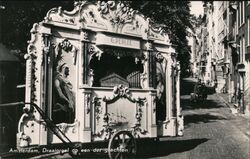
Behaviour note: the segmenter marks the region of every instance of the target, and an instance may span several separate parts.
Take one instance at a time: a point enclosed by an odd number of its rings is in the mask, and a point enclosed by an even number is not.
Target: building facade
[[[200,79],[208,85],[213,87],[216,83],[215,81],[217,80],[215,75],[216,73],[216,65],[215,61],[216,55],[216,32],[215,27],[214,9],[212,5],[207,6],[209,7],[204,7],[204,14],[203,16],[198,18],[198,22],[196,26],[195,27],[195,31],[193,36],[191,40],[189,41],[192,41],[191,49],[192,47],[191,63],[193,73],[193,75],[194,73],[196,78]]]
[[[243,113],[249,114],[249,103],[250,97],[249,99],[250,91],[250,83],[249,79],[250,75],[250,35],[250,5],[250,1],[243,1],[235,3],[237,4],[236,14],[237,26],[236,43],[238,47],[237,48],[238,56],[238,60],[236,69],[238,74],[237,86],[238,94],[237,106],[239,107],[239,111]]]
[[[199,43],[196,50],[200,48],[200,53],[197,53],[197,63],[200,63],[199,72],[200,72],[199,77],[207,83],[216,87],[216,93],[228,93],[228,101],[231,102],[239,113],[249,114],[250,86],[250,19],[250,1],[215,1],[213,2],[208,2],[204,3],[204,14],[200,25],[201,31],[197,30],[196,34],[198,38]]]
[[[190,59],[190,68],[191,76],[195,78],[197,77],[197,70],[198,72],[197,63],[197,53],[198,39],[196,35],[195,36],[194,32],[190,32],[193,34],[189,37],[188,38],[189,44],[191,48]]]

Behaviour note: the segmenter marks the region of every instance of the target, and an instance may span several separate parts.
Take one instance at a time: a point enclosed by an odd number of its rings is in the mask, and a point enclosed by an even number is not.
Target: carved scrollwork
[[[108,103],[112,103],[116,101],[117,99],[121,98],[125,98],[134,103],[136,102],[140,102],[146,98],[142,98],[138,97],[137,99],[132,97],[132,96],[128,87],[124,87],[123,85],[118,85],[120,86],[115,86],[113,89],[113,96],[112,98],[108,98],[105,96],[103,97],[103,101]]]
[[[103,112],[102,109],[100,100],[101,98],[96,97],[98,96],[94,96],[92,100],[92,105],[93,103],[95,111],[95,115],[97,122],[99,122],[100,116],[102,113]]]
[[[148,57],[147,53],[144,53],[143,56],[142,60],[141,58],[141,62],[143,65],[143,73],[141,73],[140,78],[140,84],[142,88],[145,88],[147,85],[147,74],[148,76],[147,72],[147,68],[148,66],[147,65]]]
[[[72,45],[70,41],[67,38],[65,39],[57,45],[55,49],[56,61],[55,60],[56,65],[59,63],[62,58],[62,51],[60,50],[64,50],[66,53],[71,52],[73,53],[73,62],[75,66],[76,62],[78,50],[75,46]]]
[[[180,70],[180,66],[179,62],[173,62],[171,66],[172,70],[172,76],[176,77],[178,74]]]
[[[99,3],[99,7],[98,10],[99,10],[101,14],[106,14],[110,11],[108,10],[111,9],[115,7],[115,2],[113,1],[103,2],[105,1],[99,1],[98,5]]]
[[[106,140],[110,139],[112,135],[114,132],[113,128],[109,125],[109,115],[111,114],[105,113],[103,119],[104,124],[103,124],[102,128],[103,127],[101,130],[94,134],[94,136],[100,137],[104,136],[104,140]]]
[[[78,127],[79,123],[77,120],[72,124],[64,123],[57,124],[57,127],[64,133],[66,133],[71,127],[72,129],[72,133],[76,133],[77,125]]]
[[[82,26],[93,28],[102,29],[107,30],[107,27],[105,23],[99,18],[98,18],[96,14],[98,13],[96,12],[92,9],[86,9],[88,10],[83,10],[80,18],[80,22],[84,25]]]
[[[29,43],[29,44],[27,48],[27,54],[24,55],[24,59],[26,59],[26,66],[28,69],[28,71],[26,73],[26,96],[28,96],[31,100],[31,101],[36,102],[37,100],[36,86],[37,78],[36,70],[37,70],[39,66],[39,62],[40,64],[42,60],[42,55],[39,60],[38,58],[37,60],[37,49],[36,45],[38,37],[39,25],[40,24],[35,23],[32,28],[30,32],[31,34],[31,40],[27,42]],[[25,109],[27,109],[27,111],[31,111],[31,109],[30,105],[25,105]],[[30,101],[26,101],[29,102],[31,102]]]
[[[157,62],[161,63],[165,60],[164,59],[163,55],[159,52],[156,53],[156,58]]]
[[[87,64],[89,65],[91,62],[91,61],[94,57],[95,55],[98,59],[99,60],[100,60],[103,53],[103,51],[96,46],[97,45],[91,44],[88,47],[88,60]],[[90,68],[88,68],[87,79],[88,85],[91,86],[93,85],[94,77],[94,70]]]
[[[19,120],[18,124],[18,128],[17,139],[19,143],[19,145],[16,145],[22,147],[29,146],[30,138],[27,134],[26,135],[23,129],[24,123],[25,120],[30,118],[30,116],[28,114],[24,113]]]
[[[132,134],[135,136],[133,137],[140,138],[140,134],[144,135],[148,133],[148,131],[140,126],[141,125],[137,125],[133,127],[132,130]]]
[[[178,135],[182,136],[183,135],[184,127],[184,117],[181,115],[177,117],[177,123],[178,131]]]
[[[179,71],[180,71],[180,63],[179,62],[180,61],[176,62],[176,70]]]
[[[60,44],[59,42],[59,47],[60,47],[67,52],[71,51],[73,48],[73,46],[68,39],[64,39]]]
[[[96,133],[92,134],[95,136],[100,138],[104,136],[104,140],[106,140],[110,139],[113,133],[114,133],[112,128],[109,125],[109,113],[105,113],[103,117],[103,122],[102,129]],[[94,106],[95,112],[95,117],[97,122],[99,122],[99,121],[101,117],[101,115],[103,112],[101,105],[101,98],[100,98],[96,96],[94,96],[92,102]]]
[[[164,29],[158,24],[155,24],[151,23],[151,28],[150,29],[154,32],[156,32],[162,34],[164,33]]]
[[[146,86],[147,78],[147,74],[148,73],[144,72],[140,75],[140,84],[142,88],[145,88]]]
[[[33,26],[30,32],[31,34],[31,40],[28,41],[29,45],[28,44],[27,51],[29,53],[25,54],[24,58],[27,59],[25,60],[29,59],[29,57],[33,56],[31,57],[35,58],[37,57],[36,53],[37,51],[37,47],[36,49],[35,43],[38,37],[37,37],[38,35],[37,34],[39,29],[39,25],[40,24],[36,23],[34,24],[33,25]]]
[[[94,77],[94,70],[93,69],[89,69],[88,78],[88,85],[91,87],[93,85]]]
[[[152,96],[153,106],[153,113],[156,113],[156,97],[154,96]]]
[[[90,112],[91,107],[90,109],[91,101],[91,99],[90,101],[91,97],[91,94],[85,94],[85,103],[86,101],[85,106],[86,114],[89,114]]]
[[[144,99],[137,103],[137,109],[135,117],[136,118],[136,122],[132,128],[132,132],[135,137],[139,137],[140,134],[144,135],[148,133],[149,132],[145,129],[141,127],[141,123],[143,112],[142,108],[146,103],[147,105],[147,103],[146,99]]]
[[[111,103],[115,102],[118,98],[125,98],[134,103],[136,103],[136,112],[135,116],[136,122],[131,128],[132,128],[131,130],[133,134],[139,136],[139,134],[146,134],[147,132],[147,130],[143,129],[141,126],[141,122],[143,114],[142,107],[147,103],[146,98],[142,98],[138,97],[137,99],[132,97],[132,96],[128,87],[124,87],[123,85],[118,85],[120,86],[115,86],[113,89],[113,96],[112,98],[108,98],[104,96],[103,101],[107,103]],[[106,113],[104,117],[104,122],[107,124],[103,126],[109,128],[111,132],[109,133],[112,133],[116,130],[112,130],[112,128],[107,126],[109,126],[109,113]]]
[[[88,18],[91,23],[97,23],[96,17],[93,10],[91,10],[85,13],[85,18],[83,15],[82,18],[81,17],[80,21],[87,21],[86,18]]]
[[[113,92],[114,96],[118,96],[123,97],[128,96],[126,97],[130,96],[130,92],[128,88],[129,87],[125,87],[122,85],[118,85],[120,86],[116,86],[113,88]]]
[[[90,59],[89,57],[89,62],[90,62],[94,55],[99,58],[98,59],[99,61],[103,52],[101,49],[100,49],[95,45],[91,44],[91,46],[90,44],[88,50],[89,48]]]
[[[88,36],[89,36],[88,32],[84,31],[82,31],[81,34],[81,40],[87,41],[89,39]]]
[[[31,141],[30,134],[35,132],[35,125],[36,123],[45,125],[44,121],[39,119],[36,119],[33,113],[35,112],[34,109],[28,110],[28,108],[26,107],[24,107],[24,112],[20,118],[18,124],[18,129],[17,127],[18,132],[17,134],[17,138],[18,144],[17,142],[17,147],[24,147],[29,146],[29,145]],[[28,133],[27,133],[25,128],[28,128]]]
[[[164,28],[165,27],[158,24],[154,24],[150,19],[149,22],[149,28],[146,32],[149,38],[155,39],[167,42],[168,44],[170,41],[170,40],[164,29]]]
[[[109,113],[105,113],[103,118],[104,124],[105,122],[108,126],[109,119],[109,115],[111,115]]]
[[[45,54],[48,54],[50,49],[50,47],[44,47],[43,50]]]
[[[101,130],[94,134],[93,135],[97,137],[99,137],[99,138],[104,136],[104,140],[109,140],[111,137],[113,133],[114,135],[114,130],[108,125],[104,125],[102,129]]]
[[[145,46],[147,50],[152,50],[153,48],[153,44],[150,42],[146,42]]]
[[[37,36],[39,24],[38,23],[34,23],[32,29],[30,30],[31,36],[31,40],[28,41],[29,44],[31,44],[35,43],[36,39],[37,41]]]
[[[138,35],[140,36],[143,32],[144,34],[143,29],[144,24],[142,23],[141,22],[141,21],[136,20],[134,21],[133,21],[131,25],[128,25],[124,28],[123,29],[124,33],[138,36]]]
[[[134,10],[131,8],[130,8],[123,3],[121,2],[116,3],[115,1],[109,1],[107,2],[103,1],[99,1],[98,4],[98,10],[103,18],[109,20],[113,26],[120,27],[126,23],[132,22],[133,18],[134,18],[135,10]]]
[[[75,5],[74,10],[70,11],[68,11],[62,10],[62,7],[54,8],[53,8],[47,12],[47,14],[45,18],[44,17],[44,22],[54,21],[64,23],[71,24],[75,25],[77,21],[77,16],[74,15],[78,14],[79,10],[85,3],[83,2],[82,1],[80,5],[80,3],[75,3]]]
[[[105,96],[103,97],[103,101],[108,102],[112,101],[117,98],[124,97],[132,100],[133,102],[133,99],[131,99],[130,91],[129,91],[128,87],[124,87],[123,85],[118,85],[120,86],[115,86],[113,89],[113,96],[112,98],[108,98]]]

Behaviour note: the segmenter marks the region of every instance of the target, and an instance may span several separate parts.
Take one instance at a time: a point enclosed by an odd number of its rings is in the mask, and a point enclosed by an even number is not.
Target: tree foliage
[[[34,23],[37,23],[43,20],[48,10],[55,7],[61,6],[70,11],[73,7],[73,1],[56,1],[52,0],[48,1],[42,1],[34,0],[36,1],[20,0],[22,1],[17,0],[13,1],[14,0],[6,0],[4,1],[0,1],[0,43],[2,43],[9,49],[20,59],[21,65],[19,76],[20,74],[19,84],[23,84],[25,80],[25,64],[24,55],[27,51],[27,47],[28,45],[27,41],[29,41],[31,37],[30,31]]]
[[[184,75],[187,69],[188,71],[189,68],[189,64],[191,49],[189,45],[188,47],[188,42],[187,37],[189,33],[188,34],[188,29],[193,30],[193,25],[196,21],[196,18],[194,16],[190,14],[190,2],[188,1],[149,1],[144,0],[140,1],[131,1],[127,2],[131,5],[131,7],[140,11],[141,13],[150,18],[155,22],[159,24],[168,34],[172,43],[176,45],[176,51],[178,55],[177,58],[180,62],[182,75]]]
[[[8,48],[20,50],[22,52],[26,52],[27,44],[27,42],[30,38],[30,31],[34,23],[38,23],[38,22],[42,21],[48,11],[52,8],[56,7],[61,6],[64,8],[69,10],[73,8],[73,1],[52,1],[54,0],[46,1],[37,1],[39,0],[31,1],[22,1],[15,0],[17,1],[11,1],[8,0],[4,1],[0,1],[0,6],[4,7],[0,10],[0,22],[1,24],[0,29],[1,37],[0,35],[1,41],[1,42],[5,44]]]
[[[59,1],[53,0],[47,1],[17,1],[19,0],[13,1],[0,1],[0,42],[6,45],[8,48],[18,50],[22,53],[26,53],[27,42],[30,38],[30,31],[33,24],[42,21],[46,14],[48,10],[55,7],[62,6],[63,9],[68,10],[72,10],[73,8],[74,1]],[[176,50],[179,56],[177,57],[181,64],[181,69],[183,73],[185,70],[189,69],[189,57],[190,49],[188,45],[187,36],[188,35],[187,28],[192,28],[192,23],[196,20],[190,13],[190,1],[151,1],[141,0],[139,1],[124,1],[126,4],[139,11],[145,16],[151,18],[155,22],[161,25],[162,27],[169,35],[171,42],[176,45]]]

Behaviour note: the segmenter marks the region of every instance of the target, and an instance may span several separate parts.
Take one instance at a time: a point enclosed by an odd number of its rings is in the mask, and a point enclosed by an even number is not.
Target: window
[[[240,40],[240,62],[243,62],[242,55],[243,50],[242,52],[243,49],[242,42],[242,37]]]
[[[248,17],[248,24],[247,28],[248,27],[247,31],[248,39],[247,37],[248,41],[248,46],[250,46],[250,17]]]
[[[245,21],[245,2],[243,1],[241,2],[239,2],[239,13],[240,27]]]
[[[245,60],[245,39],[243,35],[240,40],[240,61],[242,64]]]
[[[242,1],[242,13],[243,11],[242,18],[242,23],[245,23],[245,1]]]
[[[239,10],[237,8],[236,17],[236,34],[238,34],[239,20]]]
[[[241,19],[242,15],[242,4],[241,6],[242,2],[239,2],[239,25],[241,25],[242,17]]]
[[[246,46],[245,43],[245,39],[244,35],[242,39],[243,41],[243,47],[242,52],[243,50],[242,55],[243,56],[242,59],[243,61],[241,62],[245,62],[245,55],[246,51],[245,50]]]

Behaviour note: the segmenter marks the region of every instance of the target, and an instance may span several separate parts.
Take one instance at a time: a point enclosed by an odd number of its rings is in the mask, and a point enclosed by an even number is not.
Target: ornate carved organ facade
[[[181,114],[179,96],[179,64],[176,60],[176,53],[170,42],[167,34],[159,27],[139,13],[120,2],[111,1],[91,3],[82,1],[75,3],[74,11],[63,11],[61,7],[51,9],[42,22],[34,24],[31,33],[31,40],[29,41],[28,52],[25,57],[27,61],[26,80],[26,102],[33,102],[39,106],[73,142],[89,142],[108,139],[110,135],[119,129],[131,129],[135,136],[145,137],[168,136],[182,135],[183,127],[183,118]],[[48,130],[39,113],[29,105],[25,105],[25,111],[19,122],[17,135],[19,146],[44,145],[61,141]]]

